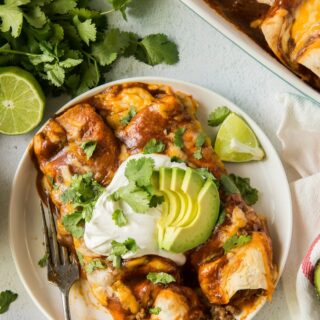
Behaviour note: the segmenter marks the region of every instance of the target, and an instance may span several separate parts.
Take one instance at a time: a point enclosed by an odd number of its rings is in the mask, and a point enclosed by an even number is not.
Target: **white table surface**
[[[129,12],[128,22],[123,21],[119,14],[111,14],[109,21],[112,26],[119,26],[122,30],[135,31],[142,35],[160,32],[166,33],[179,44],[180,56],[180,62],[173,66],[162,65],[155,67],[149,67],[131,58],[118,61],[110,73],[106,75],[106,80],[114,80],[122,78],[137,76],[164,76],[192,82],[213,90],[223,95],[234,102],[254,119],[266,133],[278,151],[280,146],[276,136],[276,131],[282,115],[282,111],[275,99],[275,94],[279,92],[295,92],[295,90],[250,57],[177,0],[135,0],[139,4]],[[8,312],[0,316],[1,319],[28,319],[37,320],[45,319],[30,298],[19,279],[15,269],[10,250],[8,236],[8,215],[11,184],[20,159],[35,131],[21,136],[8,136],[0,135],[0,209],[0,291],[8,289],[18,293],[19,297],[11,306]],[[289,319],[287,306],[280,282],[272,302],[267,304],[256,318],[258,320],[284,320]],[[46,119],[55,112],[69,98],[61,97],[48,100],[45,116]]]

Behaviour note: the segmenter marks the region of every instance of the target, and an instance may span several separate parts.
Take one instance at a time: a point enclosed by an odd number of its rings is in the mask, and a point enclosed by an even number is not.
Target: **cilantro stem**
[[[10,53],[20,55],[22,55],[36,57],[43,55],[41,54],[34,54],[26,52],[19,51],[10,49],[0,49],[0,53]]]
[[[106,15],[110,13],[112,13],[116,11],[115,9],[110,9],[110,10],[103,12],[100,13],[100,15]]]

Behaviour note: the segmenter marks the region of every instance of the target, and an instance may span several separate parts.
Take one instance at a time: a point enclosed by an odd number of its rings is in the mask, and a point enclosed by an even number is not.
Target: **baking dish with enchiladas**
[[[18,270],[30,293],[49,317],[58,318],[59,308],[50,306],[55,292],[44,298],[39,296],[36,282],[24,269],[30,262],[30,256],[39,255],[39,248],[30,240],[24,241],[31,253],[27,263],[21,264],[23,253],[16,235],[24,234],[29,239],[35,228],[37,218],[31,212],[42,194],[47,193],[58,210],[57,229],[59,241],[76,254],[81,272],[81,279],[74,286],[71,293],[71,308],[75,319],[250,319],[267,299],[271,301],[276,284],[282,271],[289,247],[291,232],[291,212],[289,191],[283,168],[269,141],[250,119],[245,118],[258,137],[266,155],[265,161],[230,165],[231,172],[248,174],[261,190],[261,198],[254,209],[252,205],[256,200],[245,196],[237,190],[235,180],[212,147],[213,130],[207,130],[204,102],[218,106],[227,102],[230,109],[242,117],[243,113],[223,98],[195,86],[168,80],[161,81],[140,79],[140,81],[119,82],[103,86],[71,102],[59,113],[48,121],[35,136],[17,174],[11,201],[11,242]],[[22,212],[17,199],[22,196],[20,188],[28,182],[32,184]],[[31,215],[24,223],[17,224],[17,216]],[[28,179],[31,171],[38,188]],[[32,270],[31,275],[35,273],[39,279],[40,270]]]
[[[195,0],[181,0],[218,30],[273,72],[300,91],[315,100],[320,102],[320,49],[319,45],[320,37],[319,32],[320,10],[320,3],[316,0],[290,0],[286,1],[278,0],[205,0],[201,1]]]

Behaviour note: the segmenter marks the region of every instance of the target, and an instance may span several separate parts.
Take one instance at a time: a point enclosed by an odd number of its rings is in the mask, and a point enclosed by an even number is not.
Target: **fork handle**
[[[62,299],[64,314],[64,319],[67,320],[71,320],[71,317],[69,303],[69,289],[68,289],[63,292],[63,301]]]

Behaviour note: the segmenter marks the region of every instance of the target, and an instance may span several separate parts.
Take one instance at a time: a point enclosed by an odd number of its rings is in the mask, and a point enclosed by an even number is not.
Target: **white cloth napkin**
[[[317,297],[312,283],[314,266],[320,256],[320,106],[314,102],[298,95],[288,94],[281,94],[278,99],[285,109],[283,119],[277,134],[282,146],[282,159],[296,170],[300,178],[291,183],[291,189],[293,204],[293,231],[291,247],[283,278],[283,285],[290,312],[291,319],[316,320],[320,319],[320,301]]]

